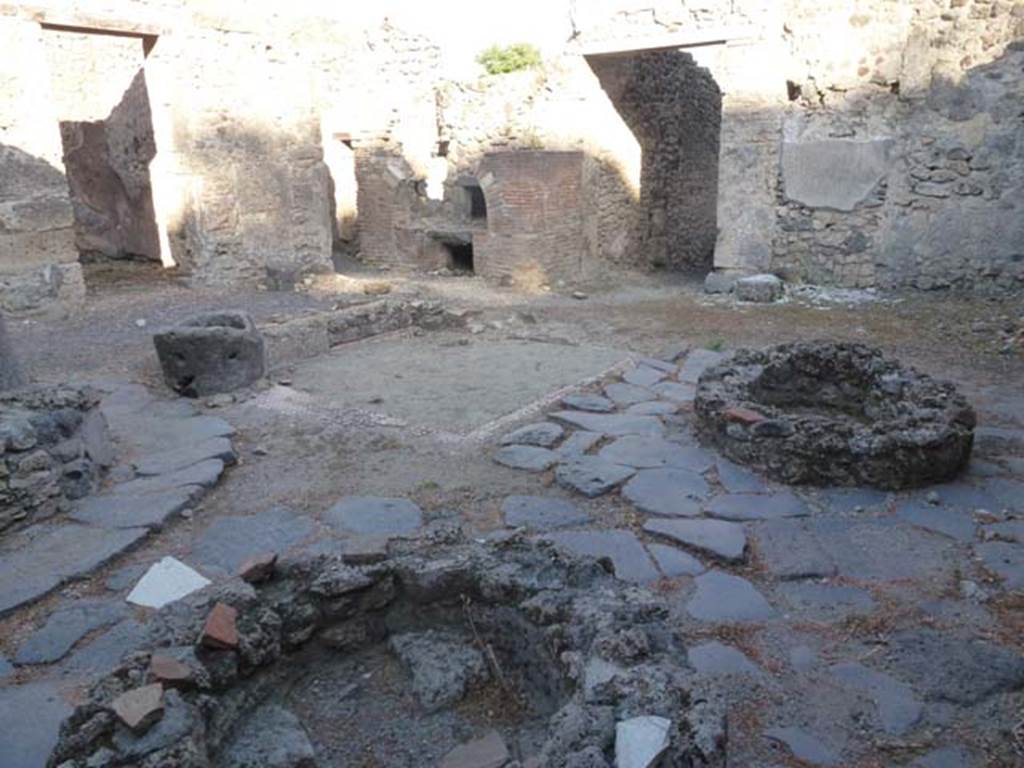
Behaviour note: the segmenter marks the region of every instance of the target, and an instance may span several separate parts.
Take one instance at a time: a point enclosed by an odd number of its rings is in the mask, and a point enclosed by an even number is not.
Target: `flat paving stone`
[[[968,707],[997,693],[1018,690],[1024,686],[1024,657],[1008,648],[971,637],[963,637],[929,628],[902,631],[891,635],[887,645],[884,660],[887,670],[911,684],[926,700],[947,702]]]
[[[192,550],[192,559],[197,563],[222,569],[233,575],[249,557],[264,552],[284,553],[310,536],[314,528],[314,520],[284,508],[276,508],[249,516],[218,517],[197,537]]]
[[[575,490],[588,497],[592,498],[607,493],[620,485],[634,474],[636,470],[630,467],[612,463],[595,456],[583,456],[566,460],[557,466],[555,472],[556,480],[561,486]]]
[[[68,605],[60,607],[50,615],[44,625],[35,631],[20,645],[14,659],[15,663],[21,665],[50,664],[63,658],[79,640],[89,633],[114,623],[127,615],[127,608],[122,602],[114,600],[78,599]]]
[[[546,530],[589,523],[591,519],[589,514],[568,501],[560,499],[544,497],[515,495],[507,497],[502,503],[502,512],[506,525],[513,527],[524,527],[536,530]]]
[[[151,417],[144,412],[140,415],[117,422],[117,432],[131,436],[131,443],[137,447],[144,453],[155,453],[164,452],[177,447],[193,445],[217,437],[231,437],[234,433],[234,428],[222,418],[209,416],[177,417]]]
[[[569,531],[550,534],[546,537],[557,545],[565,548],[574,554],[593,557],[606,557],[613,563],[615,574],[621,580],[638,583],[649,582],[659,577],[655,565],[639,540],[632,532],[624,530],[608,530],[606,531]]]
[[[693,402],[696,394],[696,388],[690,384],[671,381],[665,381],[654,385],[649,389],[659,397],[680,405]]]
[[[974,540],[977,527],[970,512],[962,509],[933,505],[919,499],[899,502],[896,507],[897,517],[917,527],[947,536],[960,542],[967,543]]]
[[[854,615],[867,615],[875,610],[876,604],[870,593],[860,588],[810,581],[795,581],[780,584],[778,589],[784,600],[798,618],[830,622],[839,621]]]
[[[985,568],[1000,578],[1005,589],[1012,590],[1024,589],[1024,546],[1016,543],[997,541],[993,541],[975,545],[974,550],[977,557]]]
[[[423,515],[421,509],[411,501],[401,498],[371,497],[357,497],[353,496],[341,499],[323,514],[323,522],[341,533],[381,536],[409,534],[420,528],[423,523]]]
[[[841,759],[838,753],[815,736],[802,729],[793,727],[775,727],[764,732],[764,736],[769,739],[780,743],[786,746],[793,756],[811,765],[818,766],[841,766]]]
[[[658,416],[676,413],[678,409],[678,404],[662,401],[648,401],[633,404],[626,408],[624,412],[631,415],[645,415]]]
[[[142,576],[152,564],[152,562],[145,562],[141,563],[134,563],[112,570],[103,582],[107,590],[114,592],[120,592],[133,586]]]
[[[838,575],[859,580],[882,581],[894,581],[907,579],[940,581],[950,579],[958,566],[959,554],[955,543],[944,537],[928,535],[902,521],[890,519],[859,520],[816,518],[807,521],[808,529],[812,531],[819,544],[835,564]]]
[[[127,602],[145,607],[158,609],[209,585],[211,582],[192,568],[173,557],[167,556],[152,565],[134,586],[126,598]]]
[[[750,470],[740,466],[719,456],[716,461],[718,481],[728,493],[766,493],[770,491],[770,487],[764,478]]]
[[[737,493],[728,493],[715,497],[704,506],[709,515],[722,519],[740,521],[770,520],[806,516],[810,514],[809,508],[800,498],[787,491],[763,494]]]
[[[560,460],[560,455],[550,449],[525,445],[511,445],[499,449],[494,453],[493,458],[495,462],[514,469],[538,472],[547,470]]]
[[[624,414],[604,414],[569,411],[557,411],[548,415],[559,421],[586,430],[613,437],[629,435],[661,436],[665,431],[664,425],[658,418],[651,416],[640,416]]]
[[[550,448],[559,442],[564,436],[565,432],[563,427],[552,422],[539,422],[525,425],[504,436],[500,442],[502,446],[517,445],[523,445]]]
[[[775,611],[760,592],[748,580],[717,570],[712,570],[695,578],[696,591],[685,607],[689,615],[699,620],[720,623],[745,623],[762,621],[775,617]]]
[[[986,492],[998,501],[997,507],[1001,509],[1006,508],[1018,513],[1024,512],[1024,481],[1007,478],[992,478],[984,481],[983,485]],[[989,511],[997,511],[993,509]]]
[[[603,438],[603,434],[582,430],[578,430],[571,433],[555,451],[562,457],[576,457],[584,455],[591,449],[599,443]]]
[[[622,495],[640,510],[649,514],[672,517],[695,517],[700,515],[700,504],[698,500],[707,494],[709,490],[708,485],[701,475],[684,469],[661,468],[640,470],[622,489]]]
[[[73,711],[63,697],[56,681],[45,680],[0,688],[0,721],[3,725],[1,740],[0,759],[4,768],[43,768],[58,739],[60,723]]]
[[[747,539],[743,527],[737,524],[723,521],[701,519],[697,520],[679,519],[652,519],[644,523],[644,531],[669,538],[688,547],[708,554],[727,562],[742,562],[746,556]]]
[[[919,499],[925,502],[929,496],[937,495],[939,502],[938,506],[949,508],[959,508],[968,512],[978,509],[986,509],[994,511],[999,508],[998,500],[993,496],[980,487],[964,482],[952,482],[931,486],[911,492],[906,495],[906,499]]]
[[[145,527],[157,531],[183,510],[191,505],[202,492],[200,486],[185,486],[152,493],[121,493],[89,496],[74,503],[69,517],[79,522],[107,528],[120,528]]]
[[[725,354],[717,351],[702,349],[696,349],[688,354],[680,368],[679,377],[680,381],[696,384],[700,376],[707,368],[720,362],[725,358]]]
[[[768,573],[777,578],[783,580],[830,577],[837,573],[838,568],[833,557],[819,541],[819,536],[804,519],[784,519],[761,522],[751,526],[750,530],[757,543],[757,551],[760,559]]]
[[[1005,522],[987,525],[982,528],[983,536],[987,539],[995,539],[1012,542],[1024,543],[1024,520],[1014,520]]]
[[[561,404],[565,407],[581,411],[597,413],[613,413],[617,409],[615,403],[609,399],[600,395],[590,394],[577,394],[565,396],[561,400]]]
[[[0,555],[0,615],[43,596],[68,580],[86,575],[132,547],[148,534],[145,528],[110,530],[72,523],[59,526],[29,540],[19,539],[8,543],[14,549]]]
[[[973,763],[969,754],[966,750],[960,747],[944,747],[930,751],[910,764],[910,768],[972,768]]]
[[[662,359],[654,357],[644,357],[637,361],[638,366],[644,366],[665,372],[667,374],[676,374],[678,367],[675,363]]]
[[[654,367],[643,365],[638,366],[626,372],[623,377],[625,382],[641,387],[648,388],[667,378],[667,372]]]
[[[619,406],[626,406],[645,401],[650,400],[652,396],[651,391],[647,388],[627,383],[622,382],[610,384],[604,387],[604,392],[607,397]]]
[[[744,675],[755,676],[760,673],[759,667],[750,660],[747,656],[737,649],[717,641],[712,641],[688,648],[687,658],[690,665],[696,670],[698,674],[711,676],[732,675]]]
[[[842,514],[848,514],[859,510],[866,510],[878,508],[888,503],[892,497],[890,493],[870,488],[834,488],[822,491],[821,495],[826,508],[830,511]]]
[[[192,466],[157,476],[139,478],[112,487],[112,493],[138,496],[144,494],[164,492],[179,488],[189,487],[200,489],[211,489],[218,481],[225,468],[224,462],[219,459],[208,459]],[[202,493],[198,489],[195,494]]]
[[[689,554],[673,547],[657,543],[647,544],[648,550],[664,576],[668,578],[673,578],[681,576],[695,576],[708,570],[705,565]]]
[[[136,473],[141,476],[152,476],[165,474],[186,468],[210,459],[219,459],[227,465],[234,464],[237,459],[237,455],[230,440],[225,437],[214,437],[192,445],[181,446],[170,450],[148,455],[134,463]]]
[[[884,730],[891,735],[898,736],[904,734],[920,721],[923,708],[921,702],[917,700],[911,687],[891,676],[871,669],[859,663],[848,662],[834,665],[830,668],[832,675],[843,684],[864,693],[873,700],[878,710],[878,715]]]
[[[626,436],[618,439],[601,449],[597,456],[607,461],[640,469],[666,467],[685,469],[698,473],[706,472],[714,463],[714,457],[707,451],[698,447],[680,445],[659,437]]]
[[[133,619],[126,619],[114,625],[72,652],[70,656],[60,664],[61,674],[68,675],[94,677],[113,670],[118,666],[126,654],[136,651],[148,641],[147,628],[145,624]]]

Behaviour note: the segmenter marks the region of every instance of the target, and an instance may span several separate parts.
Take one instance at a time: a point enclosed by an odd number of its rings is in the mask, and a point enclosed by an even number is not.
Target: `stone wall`
[[[98,406],[100,397],[91,391],[68,387],[50,389],[17,390],[0,395],[0,533],[13,526],[37,522],[59,511],[66,511],[71,500],[83,497],[95,489],[102,470],[112,465],[113,457],[106,421]]]
[[[77,121],[105,119],[130,86],[85,88],[100,66],[71,67],[71,79],[52,79],[69,68],[46,61],[44,39],[58,25],[119,32],[136,53],[142,40],[151,51],[142,63],[154,138],[115,174],[127,190],[80,209],[131,208],[146,198],[137,172],[149,161],[160,257],[200,284],[287,287],[304,273],[331,270],[331,246],[352,244],[362,226],[378,228],[377,213],[357,206],[384,193],[356,191],[353,155],[340,142],[398,157],[405,163],[396,215],[423,219],[363,251],[372,259],[431,266],[444,262],[444,237],[466,236],[457,204],[459,178],[477,175],[485,154],[508,149],[582,152],[582,273],[599,274],[602,264],[705,266],[716,222],[714,264],[722,269],[781,272],[802,279],[856,286],[1019,288],[1024,241],[1020,157],[1021,52],[1011,44],[1024,37],[1024,4],[1017,0],[786,0],[777,4],[745,0],[593,0],[544,8],[537,22],[565,29],[566,48],[549,52],[542,71],[445,84],[438,45],[403,30],[399,10],[390,24],[370,26],[275,7],[262,14],[231,0],[29,0],[0,4],[0,40],[6,48],[0,103],[0,306],[19,311],[82,298],[83,293],[57,125],[62,100],[83,108],[104,100],[106,111]],[[629,101],[610,99],[586,62],[609,54],[658,63],[658,78],[643,78]],[[836,208],[807,182],[816,175],[852,191]],[[109,164],[133,154],[108,134]],[[144,246],[119,243],[111,251],[153,253],[151,230]],[[693,57],[634,53],[684,46]],[[716,89],[721,95],[721,131],[715,133]],[[857,175],[882,163],[876,179]]]
[[[144,66],[144,43],[138,38],[44,30],[43,37],[49,67],[51,87],[61,128],[64,166],[75,214],[76,247],[83,257],[138,258],[161,259],[149,168],[156,151]]]
[[[715,254],[715,267],[745,271],[775,271],[796,279],[855,286],[1020,290],[1024,247],[1020,156],[1021,128],[1016,107],[1022,101],[1019,41],[1024,37],[1024,4],[1013,0],[957,0],[948,4],[923,0],[857,0],[853,2],[700,2],[598,0],[577,6],[572,21],[581,50],[596,46],[624,51],[672,39],[717,38],[731,42],[689,49],[699,64],[707,67],[724,94],[718,185],[719,234]]]
[[[616,56],[592,57],[589,62],[611,100],[640,143],[643,158],[640,185],[640,216],[635,246],[654,267],[711,268],[717,232],[718,167],[721,114],[721,94],[710,73],[696,65],[690,55],[677,51],[650,51]]]
[[[61,162],[61,144],[56,114],[48,94],[47,71],[42,48],[42,31],[37,24],[0,15],[0,44],[5,52],[0,69],[0,173],[0,309],[8,311],[31,311],[56,302],[74,305],[84,299],[84,285],[74,246],[72,206]]]

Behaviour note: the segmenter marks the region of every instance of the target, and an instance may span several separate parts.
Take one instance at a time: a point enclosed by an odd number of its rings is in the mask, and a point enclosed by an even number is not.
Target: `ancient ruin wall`
[[[577,152],[526,151],[520,150],[487,154],[480,164],[480,183],[487,200],[487,230],[473,235],[474,254],[477,274],[536,286],[561,280],[574,280],[582,275],[586,256],[582,199],[583,153]]]
[[[710,268],[717,234],[718,164],[721,115],[721,94],[710,73],[696,65],[690,55],[676,51],[654,51],[593,58],[589,62],[611,100],[639,140],[643,156],[640,187],[640,217],[635,244],[653,267]]]
[[[746,271],[774,270],[795,278],[853,286],[1020,289],[1024,235],[1017,212],[1024,201],[1021,189],[1019,104],[1021,100],[1019,41],[1024,40],[1024,4],[1013,0],[958,0],[954,3],[896,0],[812,3],[709,2],[694,6],[665,1],[597,0],[576,6],[572,23],[581,46],[607,40],[622,51],[672,32],[694,36],[702,30],[725,30],[732,43],[691,49],[696,60],[708,68],[724,93],[719,179],[717,267]]]
[[[85,257],[142,257],[155,260],[161,259],[149,170],[156,149],[145,74],[143,41],[138,38],[48,30],[43,33],[53,95],[61,130],[64,153],[64,165],[75,213],[76,248]]]
[[[80,302],[84,296],[84,285],[74,246],[72,206],[61,162],[61,146],[56,114],[50,100],[41,40],[42,31],[38,25],[19,19],[0,16],[0,44],[5,52],[3,65],[0,69],[0,109],[0,309],[11,311],[30,311],[58,302],[71,305]]]

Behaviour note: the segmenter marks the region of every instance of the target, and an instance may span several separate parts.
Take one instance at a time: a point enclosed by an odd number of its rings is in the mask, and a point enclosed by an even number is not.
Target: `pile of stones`
[[[865,485],[891,490],[924,486],[953,478],[969,463],[976,414],[951,383],[941,382],[885,357],[880,350],[855,343],[805,342],[777,346],[763,350],[742,350],[701,374],[694,404],[700,437],[732,459],[788,484]]]
[[[489,673],[539,688],[557,703],[539,754],[512,759],[496,731],[452,750],[442,765],[478,765],[467,758],[483,755],[495,766],[559,765],[598,768],[616,765],[724,766],[726,737],[722,711],[692,689],[683,648],[669,627],[667,605],[648,590],[618,582],[601,561],[579,560],[548,545],[508,534],[486,542],[468,542],[453,528],[366,562],[362,556],[324,554],[279,561],[270,553],[243,564],[236,578],[209,587],[162,609],[150,622],[149,643],[90,688],[89,697],[62,726],[60,740],[49,761],[50,768],[102,768],[121,765],[195,767],[212,765],[315,766],[318,762],[298,719],[273,700],[292,661],[316,646],[343,655],[386,642],[412,675],[412,691],[426,711],[451,705]],[[274,721],[263,728],[244,727],[255,710]],[[430,616],[431,626],[409,626],[409,615]],[[282,753],[281,744],[290,744],[286,761],[266,757]],[[466,606],[472,606],[472,633],[466,632]]]
[[[70,508],[71,501],[85,496],[95,490],[103,469],[109,467],[114,458],[105,418],[99,409],[99,394],[86,388],[61,387],[21,389],[0,395],[0,533],[18,524],[34,523]]]

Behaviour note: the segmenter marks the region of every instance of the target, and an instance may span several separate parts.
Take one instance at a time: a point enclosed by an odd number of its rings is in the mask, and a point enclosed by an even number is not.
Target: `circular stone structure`
[[[603,562],[571,556],[550,545],[515,534],[486,543],[469,541],[459,529],[431,532],[416,542],[391,541],[387,554],[370,562],[340,554],[302,555],[277,561],[252,584],[237,577],[210,586],[160,610],[150,619],[144,644],[91,686],[87,698],[64,723],[48,768],[115,768],[121,766],[193,768],[330,768],[371,763],[403,768],[438,765],[517,765],[506,752],[523,752],[524,763],[548,766],[606,766],[644,724],[653,721],[663,725],[657,748],[667,765],[725,768],[727,739],[723,709],[707,700],[685,665],[685,639],[675,633],[666,601],[649,590],[617,581]],[[486,749],[506,756],[493,762],[458,762],[456,756]],[[378,663],[386,654],[402,666],[397,683],[375,684],[396,662]],[[359,662],[342,680],[356,684],[331,686],[335,669],[350,660]],[[472,717],[458,728],[441,727],[461,712]],[[504,720],[498,711],[513,704],[525,714]],[[379,661],[364,665],[367,652]]]
[[[950,479],[966,466],[972,449],[975,413],[951,383],[941,382],[884,356],[880,350],[853,343],[801,342],[757,350],[742,350],[704,372],[699,381],[694,403],[700,435],[734,461],[748,465],[788,484],[841,485],[866,485],[890,490],[918,487]]]

